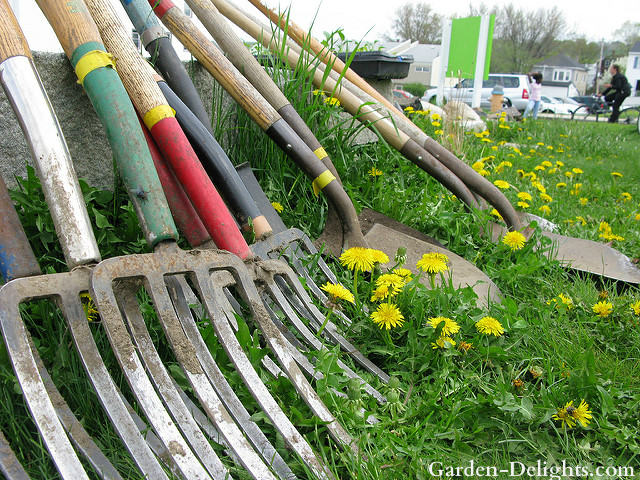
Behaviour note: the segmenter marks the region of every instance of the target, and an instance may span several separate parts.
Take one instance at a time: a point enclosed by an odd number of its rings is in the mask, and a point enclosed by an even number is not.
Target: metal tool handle
[[[17,54],[6,59],[0,65],[0,80],[19,122],[31,151],[41,183],[68,266],[72,268],[83,264],[99,262],[101,258],[65,140],[52,107],[27,49],[26,54]],[[5,36],[14,38],[14,44],[29,49],[10,8],[3,1],[5,9],[0,24],[0,30]]]
[[[110,3],[105,0],[85,0],[108,48],[118,59],[118,73],[131,99],[163,155],[169,161],[174,172],[187,192],[195,208],[218,247],[232,252],[243,258],[251,257],[251,252],[224,203],[199,162],[192,148],[178,124],[171,109],[164,98],[152,75],[152,70],[140,56]],[[161,208],[168,214],[169,210],[165,205]],[[156,186],[161,189],[159,181]]]
[[[5,183],[0,175],[0,273],[5,281],[9,281],[15,278],[37,275],[41,273],[40,268],[33,252],[30,247],[24,230],[12,203]],[[6,0],[0,0],[1,3]]]
[[[140,36],[143,44],[151,57],[151,62],[161,73],[168,84],[202,123],[212,135],[214,134],[209,117],[194,85],[182,62],[173,48],[167,34],[146,0],[120,0],[126,12]]]
[[[147,241],[152,246],[163,240],[177,239],[177,231],[168,210],[160,207],[167,204],[160,185],[134,109],[114,69],[108,65],[99,66],[94,64],[94,69],[89,71],[83,78],[83,86],[93,106],[105,127],[108,139],[122,178],[130,195],[144,196],[144,202],[140,202],[144,215],[144,228]],[[106,53],[96,26],[82,1],[48,0],[37,0],[38,4],[53,28],[77,74],[84,75],[77,67],[80,62],[85,64],[90,58],[86,55],[96,55],[103,59]]]
[[[256,237],[260,239],[273,233],[271,227],[256,205],[239,176],[231,161],[216,140],[165,82],[159,80],[158,84],[171,107],[176,111],[176,117],[195,150],[206,171],[222,192],[226,201],[242,225],[251,219]]]

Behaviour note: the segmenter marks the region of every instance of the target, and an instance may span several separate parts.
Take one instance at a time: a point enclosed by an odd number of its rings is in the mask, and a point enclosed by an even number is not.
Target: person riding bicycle
[[[608,121],[610,123],[617,123],[620,112],[620,107],[626,97],[630,96],[630,85],[627,79],[620,71],[620,66],[616,64],[612,64],[609,70],[612,76],[611,83],[603,85],[607,87],[602,93],[602,94],[607,102],[613,101],[611,115]]]

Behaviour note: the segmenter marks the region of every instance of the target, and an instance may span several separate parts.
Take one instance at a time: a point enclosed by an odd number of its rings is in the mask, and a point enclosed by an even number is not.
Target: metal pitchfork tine
[[[108,47],[118,58],[118,71],[133,102],[177,177],[184,186],[195,208],[217,245],[233,252],[236,256],[204,251],[181,252],[174,241],[164,241],[156,245],[154,254],[138,255],[106,260],[99,265],[92,275],[92,291],[111,340],[117,341],[119,332],[124,326],[114,288],[122,295],[132,299],[131,291],[118,287],[129,279],[141,279],[152,298],[162,326],[176,356],[200,401],[206,404],[215,393],[195,355],[195,348],[187,339],[166,290],[165,275],[187,273],[198,286],[212,323],[220,341],[248,388],[284,438],[318,476],[331,476],[330,472],[320,463],[311,449],[284,414],[259,378],[232,332],[216,298],[217,290],[199,277],[209,270],[228,270],[233,273],[237,286],[252,308],[253,316],[263,331],[266,339],[300,395],[320,418],[327,423],[327,428],[337,441],[352,448],[353,440],[321,401],[291,357],[288,345],[268,317],[261,304],[253,305],[257,293],[244,264],[241,258],[250,259],[251,253],[225,206],[204,171],[147,68],[149,68],[136,51],[128,34],[107,2],[100,0],[91,0],[87,3]],[[131,379],[136,375],[136,368],[129,364],[129,355],[135,352],[127,338],[126,348],[119,357],[120,364]],[[208,411],[212,421],[217,420],[214,412]],[[255,475],[259,478],[269,478],[272,474]]]

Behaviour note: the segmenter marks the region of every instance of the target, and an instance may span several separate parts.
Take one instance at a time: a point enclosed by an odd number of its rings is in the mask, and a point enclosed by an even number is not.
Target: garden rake
[[[267,8],[258,0],[249,0],[253,5],[275,24],[286,30],[288,35],[298,44],[298,48],[292,47],[289,55],[296,57],[292,52],[300,52],[304,49],[309,49],[326,65],[330,73],[320,71],[334,80],[342,79],[342,85],[346,88],[335,94],[342,102],[341,95],[345,89],[359,97],[361,101],[371,105],[381,104],[394,121],[394,125],[423,147],[465,183],[469,189],[495,207],[502,216],[509,230],[520,230],[532,220],[536,220],[543,230],[542,235],[552,240],[553,248],[546,251],[546,255],[559,261],[564,265],[572,269],[631,283],[640,283],[640,270],[629,258],[610,246],[589,240],[565,236],[546,230],[545,226],[548,222],[541,222],[535,216],[517,213],[503,193],[459,158],[420,129],[378,92],[352,70],[348,68],[323,45],[305,32],[288,18],[286,23],[284,17]],[[507,231],[502,225],[491,224],[490,236],[497,243]],[[228,8],[228,0],[211,0],[222,10]],[[262,31],[268,33],[269,29],[262,26]]]
[[[75,270],[71,273],[41,276],[25,238],[15,237],[14,244],[21,245],[19,260],[13,262],[7,276],[30,275],[25,278],[15,278],[0,289],[0,318],[7,348],[19,383],[28,406],[56,467],[63,478],[87,478],[63,428],[70,429],[72,441],[87,452],[92,447],[82,439],[83,432],[72,418],[64,418],[69,409],[58,399],[45,370],[40,369],[36,356],[29,345],[29,338],[18,309],[20,303],[31,299],[52,298],[60,305],[87,372],[96,390],[102,390],[109,415],[130,450],[143,471],[163,479],[165,475],[127,412],[101,359],[91,334],[79,294],[87,290],[89,270],[82,266],[100,261],[99,255],[77,181],[69,175],[72,169],[67,148],[51,107],[34,68],[26,42],[8,5],[3,1],[2,31],[3,41],[2,83],[17,115],[28,142],[48,200],[57,204],[52,213],[57,230],[63,240],[63,249],[68,265]],[[108,465],[94,456],[97,471],[103,471],[106,479],[111,474]]]
[[[207,377],[200,377],[200,368],[192,344],[182,341],[183,333],[164,284],[163,275],[192,272],[190,276],[199,291],[219,340],[248,388],[286,440],[302,457],[317,474],[326,476],[325,467],[320,464],[313,453],[275,402],[251,365],[225,319],[224,312],[228,303],[222,289],[229,284],[235,284],[238,292],[250,299],[249,303],[254,319],[262,331],[266,340],[298,392],[314,412],[325,422],[330,433],[339,443],[352,447],[352,439],[325,406],[297,367],[290,354],[288,345],[268,317],[261,304],[254,305],[255,286],[246,283],[251,279],[242,260],[250,257],[249,249],[244,240],[235,248],[227,242],[225,247],[236,255],[197,250],[195,254],[179,251],[174,242],[165,242],[157,246],[154,254],[106,260],[98,266],[92,277],[92,290],[97,304],[106,323],[122,324],[114,291],[114,283],[124,285],[126,277],[144,278],[147,289],[152,298],[162,326],[185,373],[201,402],[205,400]],[[165,105],[160,91],[109,4],[102,1],[92,0],[87,3],[108,47],[119,59],[118,71],[135,105],[144,116],[153,136],[158,138],[160,150],[166,155],[167,136],[154,135],[154,130],[161,122],[172,121],[178,127],[172,112],[155,124],[148,120],[148,105]],[[241,236],[232,219],[216,222],[211,215],[205,215],[193,198],[214,200],[210,192],[203,188],[209,181],[201,165],[190,161],[196,157],[185,139],[182,152],[188,152],[177,166],[183,169],[181,176],[176,170],[176,164],[169,158],[171,165],[216,244],[221,247],[218,238]],[[210,270],[216,270],[217,281],[203,284],[201,275]],[[128,303],[132,293],[125,288],[116,288]],[[268,267],[268,263],[246,263],[251,267],[259,269]],[[223,210],[230,216],[222,204],[216,207],[220,216]],[[120,365],[126,370],[127,359],[123,355]],[[171,111],[167,105],[164,112]],[[183,267],[183,272],[174,270]]]

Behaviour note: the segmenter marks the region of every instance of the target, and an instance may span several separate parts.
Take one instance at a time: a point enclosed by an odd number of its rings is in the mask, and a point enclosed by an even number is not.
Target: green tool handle
[[[71,1],[61,0],[37,0],[38,4],[53,28],[63,48],[80,79],[86,70],[91,70],[82,78],[84,88],[96,112],[104,125],[111,148],[122,178],[129,193],[141,201],[134,202],[141,210],[139,218],[144,219],[143,227],[148,244],[152,247],[161,241],[178,238],[177,230],[171,216],[135,111],[113,65],[95,66],[105,62],[105,55],[92,53],[96,51],[106,53],[96,26],[84,3],[78,0]],[[91,55],[95,56],[97,63],[89,60]]]

